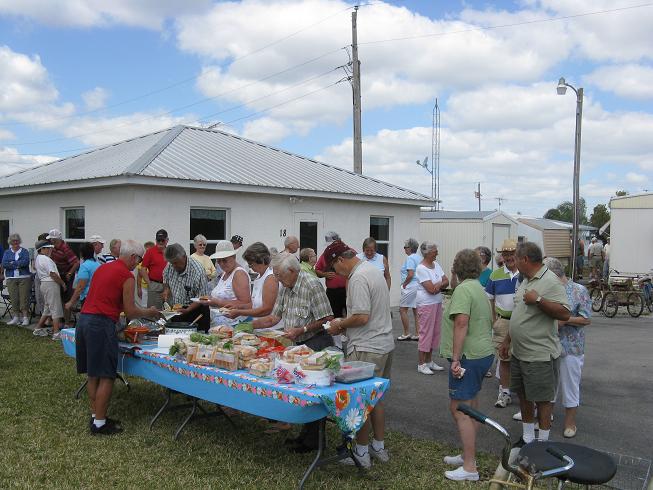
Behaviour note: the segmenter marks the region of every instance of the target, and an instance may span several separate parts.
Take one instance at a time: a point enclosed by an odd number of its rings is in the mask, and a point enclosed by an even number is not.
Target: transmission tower
[[[432,116],[432,152],[431,156],[432,168],[432,195],[434,199],[434,205],[436,210],[439,210],[441,200],[440,199],[440,119],[440,112],[437,98],[436,98]]]

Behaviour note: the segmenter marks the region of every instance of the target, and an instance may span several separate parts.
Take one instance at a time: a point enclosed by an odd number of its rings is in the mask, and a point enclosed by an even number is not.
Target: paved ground
[[[653,460],[653,391],[651,370],[653,366],[653,317],[649,316],[635,319],[619,315],[611,320],[599,314],[586,329],[586,353],[581,392],[582,403],[577,416],[578,433],[573,442],[606,451]],[[417,374],[417,342],[396,342],[391,388],[386,397],[387,423],[390,428],[416,437],[434,439],[458,444],[458,436],[448,411],[447,381],[446,370],[431,376]],[[483,411],[503,425],[517,438],[521,435],[521,425],[511,419],[518,409],[515,405],[504,409],[495,408],[498,379],[486,379],[480,395],[480,406]],[[479,432],[478,444],[480,449],[498,454],[501,448],[501,437],[489,428]],[[551,439],[562,440],[562,409],[557,407],[554,412],[556,419],[552,428]],[[402,332],[398,312],[393,312],[396,335]],[[444,367],[447,361],[436,359]]]

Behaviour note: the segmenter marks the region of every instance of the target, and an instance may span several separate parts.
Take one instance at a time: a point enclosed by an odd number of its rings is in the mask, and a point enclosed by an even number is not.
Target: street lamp
[[[560,77],[557,89],[557,95],[565,95],[567,87],[571,88],[577,95],[574,156],[573,183],[573,204],[574,208],[573,217],[572,240],[572,255],[571,274],[572,280],[576,280],[576,257],[579,235],[580,200],[579,191],[580,165],[581,137],[582,105],[583,105],[583,88],[578,89],[567,83],[563,77]]]

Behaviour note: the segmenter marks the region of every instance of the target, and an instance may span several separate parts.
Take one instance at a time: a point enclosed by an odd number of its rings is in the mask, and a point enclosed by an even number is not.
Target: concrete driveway
[[[653,316],[644,316],[635,319],[621,314],[611,320],[599,314],[592,319],[592,324],[586,328],[586,351],[581,390],[582,401],[577,416],[578,433],[572,442],[601,450],[644,459],[643,464],[650,464],[653,452]],[[417,374],[417,341],[397,342],[393,363],[392,386],[386,396],[387,418],[388,427],[415,437],[433,439],[458,445],[458,435],[448,410],[447,371],[438,372],[432,376]],[[494,408],[499,380],[486,378],[480,397],[480,409],[506,427],[516,440],[521,434],[521,423],[512,420],[512,415],[519,410],[516,401],[506,409]],[[499,454],[502,446],[501,437],[489,428],[481,428],[478,440],[478,449]],[[551,440],[563,440],[562,433],[563,409],[556,406]],[[395,333],[399,335],[402,331],[398,311],[393,312]],[[434,359],[440,364],[448,367],[448,363],[441,359]]]

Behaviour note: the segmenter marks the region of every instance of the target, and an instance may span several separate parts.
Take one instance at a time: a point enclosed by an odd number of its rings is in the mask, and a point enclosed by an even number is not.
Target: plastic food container
[[[333,385],[334,381],[334,376],[332,371],[328,370],[303,370],[300,368],[293,372],[296,379],[296,383],[304,385],[323,387],[327,387]]]
[[[361,361],[345,361],[342,365],[336,377],[336,381],[342,383],[351,383],[368,379],[374,377],[375,364]]]

